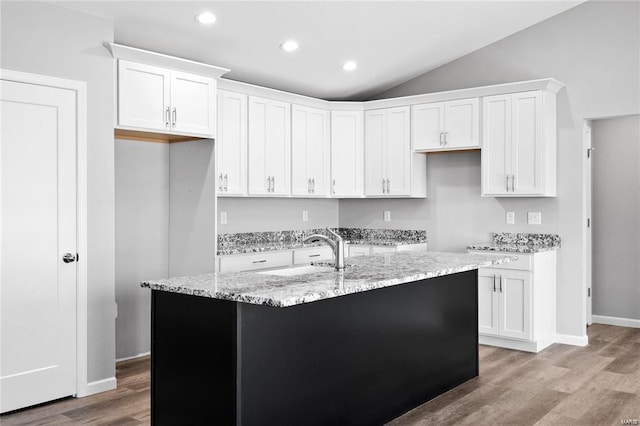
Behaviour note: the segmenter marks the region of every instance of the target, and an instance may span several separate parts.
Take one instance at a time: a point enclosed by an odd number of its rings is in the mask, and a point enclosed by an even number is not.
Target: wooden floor
[[[640,419],[640,329],[595,325],[588,329],[590,345],[584,348],[556,344],[537,355],[485,346],[480,346],[480,376],[420,406],[392,422],[393,426],[412,425],[620,425],[623,419]],[[118,389],[89,397],[78,399],[66,399],[0,417],[1,426],[20,425],[136,425],[149,423],[149,358],[120,362],[117,367]]]

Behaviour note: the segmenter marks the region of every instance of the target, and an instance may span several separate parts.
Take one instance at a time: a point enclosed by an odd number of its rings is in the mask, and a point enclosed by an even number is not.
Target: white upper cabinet
[[[365,115],[365,196],[406,196],[411,194],[411,173],[412,167],[411,162],[412,158],[410,132],[410,107],[399,107],[386,109],[367,111]]]
[[[215,137],[216,109],[216,80],[212,78],[129,61],[120,59],[118,63],[118,107],[117,118],[119,127],[136,130],[195,136]]]
[[[490,96],[483,98],[483,138],[482,161],[482,196],[556,196],[556,94],[548,91],[532,91],[505,95]]]
[[[364,195],[363,152],[363,111],[331,111],[331,195],[338,197],[355,197]]]
[[[475,149],[480,148],[479,131],[479,105],[478,98],[471,98],[417,105],[412,106],[413,122],[412,128],[413,150],[418,151],[439,151],[469,149]]]
[[[218,126],[217,151],[218,195],[247,195],[247,148],[248,138],[247,95],[229,91],[219,90],[218,95]]]
[[[248,191],[250,195],[272,195],[285,196],[290,194],[290,186],[291,130],[291,104],[253,96],[249,96],[248,105],[248,164],[249,170]]]
[[[291,147],[292,157],[291,169],[292,195],[297,196],[329,196],[330,162],[330,124],[328,111],[296,105],[292,105],[292,143]]]
[[[118,64],[118,124],[122,126],[128,126],[161,131],[169,131],[171,123],[170,118],[170,71],[159,67],[120,60]]]

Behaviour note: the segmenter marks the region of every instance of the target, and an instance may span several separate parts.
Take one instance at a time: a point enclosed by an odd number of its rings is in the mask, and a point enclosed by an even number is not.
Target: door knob
[[[71,263],[76,261],[76,255],[71,253],[65,253],[62,258],[63,262],[66,263]]]

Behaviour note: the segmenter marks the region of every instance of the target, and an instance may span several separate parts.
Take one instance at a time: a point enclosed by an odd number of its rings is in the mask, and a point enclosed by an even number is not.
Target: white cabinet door
[[[160,130],[164,131],[171,130],[170,115],[170,71],[163,68],[122,60],[118,60],[118,125],[123,126],[128,126],[154,130]]]
[[[221,90],[218,94],[219,113],[218,126],[217,151],[218,195],[246,195],[247,189],[247,95]]]
[[[437,150],[441,148],[443,141],[443,134],[445,125],[444,112],[444,102],[415,105],[412,108],[412,131],[413,149],[417,151],[424,150]]]
[[[444,148],[463,148],[468,149],[475,148],[479,148],[479,113],[478,98],[472,98],[445,102],[445,125]]]
[[[512,193],[527,195],[542,194],[542,135],[542,95],[540,91],[512,94],[512,149],[511,153],[512,159],[511,179],[513,179],[512,188]]]
[[[291,112],[289,103],[274,101],[269,101],[267,128],[267,167],[268,175],[271,176],[271,195],[290,195],[290,175],[291,165],[290,161],[291,149]]]
[[[371,248],[371,254],[389,253],[397,251],[397,248],[394,246],[374,246],[372,247]]]
[[[378,195],[382,195],[386,193],[386,177],[384,167],[386,159],[387,113],[386,109],[374,110],[365,112],[365,194],[374,196]]]
[[[249,97],[248,106],[248,189],[249,195],[266,195],[271,189],[271,177],[268,173],[267,164],[267,125],[269,110],[269,101],[265,99],[254,97]]]
[[[497,278],[495,270],[482,268],[478,270],[478,317],[479,333],[487,335],[499,335],[500,299],[497,292]]]
[[[501,336],[528,340],[532,339],[531,318],[531,273],[525,271],[503,270],[495,271],[500,274],[499,289],[499,295],[501,299],[501,310],[499,330]]]
[[[329,129],[329,112],[324,110],[292,105],[292,141],[291,145],[292,159],[292,194],[300,196],[328,196],[329,180],[330,174],[329,170],[330,152]]]
[[[249,96],[248,154],[249,180],[249,195],[289,195],[291,129],[290,128],[290,104],[257,97]]]
[[[292,264],[292,251],[279,251],[258,253],[219,256],[219,273],[256,270],[288,266]]]
[[[384,165],[385,177],[387,180],[387,187],[386,194],[399,196],[411,194],[411,173],[412,169],[411,162],[412,151],[411,150],[410,127],[410,107],[398,107],[387,110],[387,127],[385,148]]]
[[[511,95],[486,96],[483,100],[483,147],[481,155],[482,159],[481,167],[482,171],[482,196],[506,195],[510,188],[507,178],[511,171]]]
[[[216,116],[215,105],[216,83],[214,79],[198,75],[175,71],[170,71],[171,87],[171,98],[172,130],[178,133],[193,134],[211,137],[215,137],[215,126]]]
[[[336,196],[362,196],[364,192],[363,153],[363,111],[331,111],[331,160],[332,188],[331,193]]]

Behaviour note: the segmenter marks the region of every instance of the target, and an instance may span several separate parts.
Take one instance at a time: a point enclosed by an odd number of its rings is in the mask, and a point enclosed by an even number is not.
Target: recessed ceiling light
[[[215,22],[216,21],[216,17],[213,13],[204,11],[206,12],[202,12],[195,16],[196,23],[197,22],[201,24],[211,24]]]
[[[294,40],[288,40],[284,42],[280,45],[281,49],[287,52],[291,52],[297,50],[299,46],[298,47],[298,43]]]
[[[353,61],[347,61],[342,65],[342,69],[345,71],[352,71],[356,69],[357,67],[357,63]]]

